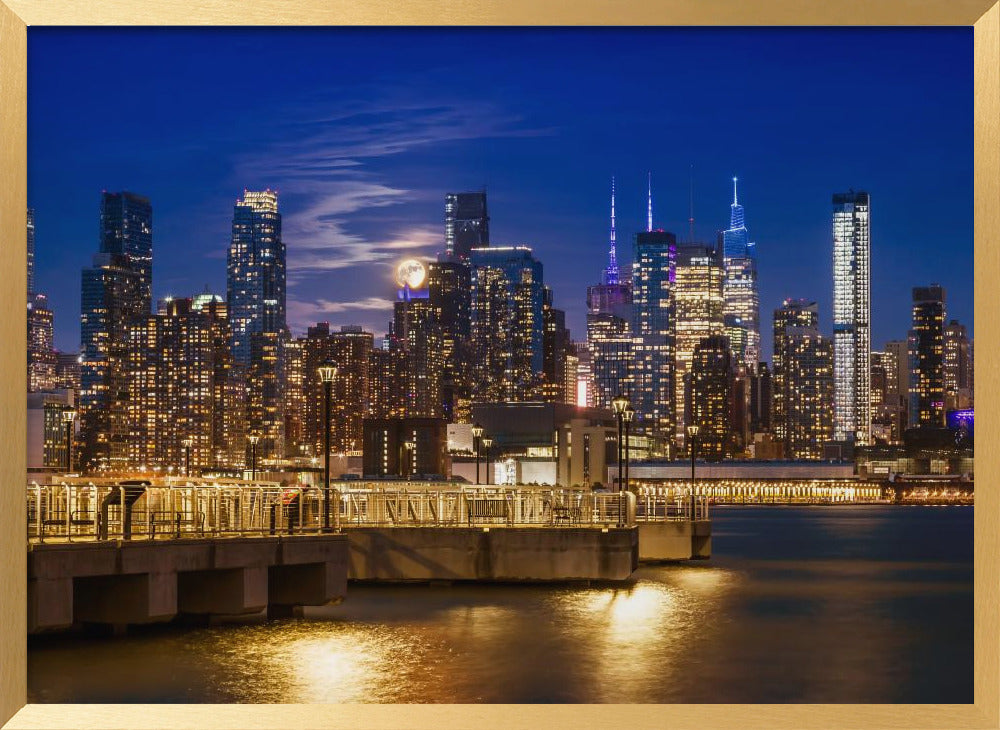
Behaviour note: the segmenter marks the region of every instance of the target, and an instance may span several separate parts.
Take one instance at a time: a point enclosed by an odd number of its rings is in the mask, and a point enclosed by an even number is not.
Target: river
[[[350,586],[344,604],[307,610],[304,618],[267,622],[257,616],[206,628],[146,627],[118,639],[59,634],[28,639],[28,702],[83,702],[702,703],[969,703],[973,701],[973,507],[865,506],[766,507],[713,508],[713,559],[690,564],[642,565],[627,586],[531,585]]]

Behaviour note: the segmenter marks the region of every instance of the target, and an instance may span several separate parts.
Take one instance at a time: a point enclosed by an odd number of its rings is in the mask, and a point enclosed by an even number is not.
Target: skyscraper
[[[684,444],[688,409],[686,397],[689,389],[688,381],[695,349],[705,338],[724,334],[723,314],[724,310],[723,280],[724,274],[722,257],[719,249],[702,243],[682,243],[677,246],[675,293],[676,318],[675,322],[676,348],[675,396],[677,419],[677,444]]]
[[[972,407],[972,365],[970,345],[965,326],[953,318],[944,329],[944,351],[943,370],[945,394],[945,410],[966,409]]]
[[[834,441],[852,441],[858,445],[867,445],[870,441],[871,418],[870,403],[870,201],[868,193],[851,191],[845,194],[833,194],[833,269],[834,288],[833,307],[834,343],[835,416]]]
[[[701,340],[693,352],[688,382],[690,394],[686,421],[699,427],[697,442],[697,455],[709,461],[718,461],[731,454],[730,435],[730,423],[733,377],[733,361],[729,340],[723,335],[712,335]]]
[[[235,364],[245,374],[248,390],[247,430],[261,437],[257,455],[264,457],[283,454],[284,422],[282,359],[282,344],[287,337],[286,314],[286,252],[281,233],[281,219],[276,191],[245,191],[242,198],[236,201],[233,214],[232,237],[227,260],[227,304],[232,338],[231,343]]]
[[[28,392],[53,390],[56,385],[56,376],[57,356],[53,346],[53,313],[44,294],[33,293],[29,295],[27,306],[27,374]]]
[[[487,208],[486,190],[477,192],[449,193],[445,195],[445,243],[447,256],[468,262],[472,249],[489,247],[489,219]]]
[[[527,246],[476,248],[471,253],[472,275],[471,330],[473,357],[473,402],[525,401],[538,397],[544,368],[543,267]]]
[[[885,351],[885,365],[887,373],[887,379],[885,400],[888,406],[894,407],[893,430],[893,441],[897,443],[901,442],[903,432],[908,427],[909,419],[909,368],[908,343],[905,339],[886,342]]]
[[[633,276],[633,324],[634,360],[632,402],[635,409],[638,428],[650,435],[656,434],[672,444],[675,430],[675,291],[677,244],[675,234],[660,230],[638,232],[634,237]]]
[[[35,290],[34,271],[35,243],[35,232],[34,209],[29,207],[27,210],[26,241],[27,263],[27,292],[29,299]]]
[[[544,378],[541,390],[541,396],[544,401],[558,403],[575,402],[575,368],[571,393],[567,391],[567,358],[574,357],[570,334],[565,323],[565,311],[553,307],[553,294],[551,288],[545,286],[543,305],[544,334],[543,339],[543,370]]]
[[[822,459],[825,444],[831,439],[833,430],[833,349],[830,340],[822,336],[815,327],[789,326],[784,330],[782,355],[786,404],[783,428],[786,457],[794,459]]]
[[[725,304],[724,308],[725,334],[729,337],[737,367],[748,373],[758,363],[760,348],[759,312],[759,297],[757,277],[756,244],[750,241],[745,222],[744,207],[738,203],[737,190],[737,178],[733,177],[733,202],[731,206],[730,227],[723,232],[723,259],[725,274],[723,289]]]
[[[428,265],[427,285],[429,299],[435,319],[440,326],[443,346],[442,398],[445,418],[452,422],[468,423],[471,417],[471,398],[469,341],[471,330],[471,273],[468,262],[455,257],[449,259],[446,254]]]
[[[140,285],[138,292],[139,301],[136,306],[140,314],[150,313],[152,298],[152,258],[153,252],[152,229],[152,208],[149,199],[130,192],[111,193],[104,191],[102,197],[100,223],[100,252],[120,256],[128,266],[138,273]]]
[[[909,375],[909,426],[914,427],[926,426],[943,427],[945,423],[944,344],[945,290],[938,283],[925,287],[913,287],[912,325],[908,339]]]
[[[785,361],[789,351],[788,333],[790,329],[796,327],[818,331],[819,321],[817,303],[803,299],[786,299],[780,308],[774,310],[773,325],[772,422],[776,440],[788,446],[790,435],[788,428],[791,400],[794,396],[790,375],[789,364]],[[790,456],[790,451],[786,450],[785,454]]]

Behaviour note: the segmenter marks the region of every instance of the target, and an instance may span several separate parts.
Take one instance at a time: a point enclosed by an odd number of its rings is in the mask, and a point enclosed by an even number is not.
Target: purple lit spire
[[[611,218],[610,239],[609,262],[608,266],[605,271],[605,284],[619,284],[619,268],[617,263],[616,250],[615,206],[615,180],[612,176],[611,199]]]
[[[651,232],[653,229],[652,202],[651,189],[651,171],[648,174],[648,186],[647,209],[647,232]]]

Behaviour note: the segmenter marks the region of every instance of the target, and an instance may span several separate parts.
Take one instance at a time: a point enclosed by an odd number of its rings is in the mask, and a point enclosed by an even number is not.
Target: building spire
[[[695,240],[694,227],[695,218],[694,220],[693,201],[693,164],[691,164],[689,170],[689,240],[692,244]]]
[[[733,185],[734,195],[733,204],[734,206],[738,205],[737,192],[737,181],[738,179],[735,175],[733,178]]]
[[[610,239],[609,262],[608,266],[605,272],[605,284],[619,284],[619,270],[616,255],[616,236],[615,213],[615,179],[613,175],[611,183],[611,218]]]
[[[738,178],[734,175],[733,180],[733,202],[731,205],[731,218],[730,229],[744,229],[745,225],[744,208],[738,203],[737,190],[737,182]]]
[[[651,172],[648,172],[648,188],[647,211],[647,232],[651,232],[653,229],[652,202],[651,187]]]

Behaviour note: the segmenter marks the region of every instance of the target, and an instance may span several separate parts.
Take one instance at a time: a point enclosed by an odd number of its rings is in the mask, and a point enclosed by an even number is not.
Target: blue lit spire
[[[605,284],[619,284],[619,268],[617,263],[616,250],[615,204],[615,180],[612,176],[611,197],[611,218],[610,239],[609,262],[608,266],[605,271]]]
[[[653,229],[652,200],[651,189],[651,171],[648,174],[648,187],[647,210],[647,232],[651,232]]]
[[[749,255],[749,244],[748,233],[745,223],[744,207],[738,203],[737,184],[738,177],[733,176],[733,201],[731,205],[731,221],[730,228],[723,232],[724,248],[724,257],[729,258],[741,258]]]

